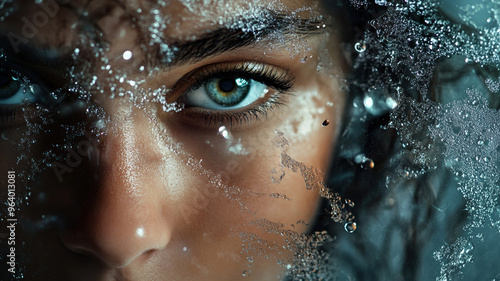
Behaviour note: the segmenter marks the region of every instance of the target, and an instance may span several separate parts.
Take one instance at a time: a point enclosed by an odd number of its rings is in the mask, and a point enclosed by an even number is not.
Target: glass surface
[[[500,280],[500,4],[495,0],[423,1],[307,0],[136,0],[130,1],[0,0],[0,201],[0,280],[103,280],[124,281],[149,280],[287,280]]]

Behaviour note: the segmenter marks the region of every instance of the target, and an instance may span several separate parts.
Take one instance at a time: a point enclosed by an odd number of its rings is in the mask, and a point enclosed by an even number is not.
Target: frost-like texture
[[[367,12],[371,18],[363,31],[356,34],[354,68],[361,71],[353,78],[352,89],[361,95],[353,104],[358,115],[354,115],[353,122],[376,120],[389,112],[389,122],[380,126],[381,130],[395,133],[398,146],[388,166],[386,201],[390,209],[404,202],[409,204],[400,214],[414,216],[413,221],[395,220],[400,225],[395,228],[408,232],[402,235],[402,243],[395,247],[407,247],[400,259],[403,277],[415,280],[434,278],[438,280],[477,279],[483,271],[485,280],[495,278],[491,259],[497,259],[500,249],[495,243],[499,238],[499,168],[500,160],[499,93],[500,42],[498,1],[410,1],[375,1],[375,5],[361,1],[351,1],[353,5]],[[343,155],[349,155],[352,162],[357,163],[356,157],[371,157],[370,153],[346,143]],[[426,220],[433,238],[425,245],[426,227],[413,231],[427,203],[428,208]],[[455,189],[465,204],[453,215],[454,204],[448,203]],[[448,229],[432,225],[433,218],[447,217]],[[439,264],[440,270],[435,270],[430,253]],[[406,191],[413,194],[413,200],[403,199]],[[413,247],[420,247],[420,251],[409,250],[413,238]],[[443,237],[445,244],[440,246],[437,237]],[[481,244],[483,252],[471,250]],[[387,222],[395,214],[387,213]],[[387,266],[397,266],[396,259]],[[418,212],[411,208],[422,208]]]
[[[319,193],[323,204],[319,207],[317,229],[303,221],[287,224],[262,218],[246,199],[255,198],[294,202],[286,193],[254,191],[258,186],[243,187],[230,182],[238,162],[228,161],[221,172],[206,168],[220,159],[202,159],[188,152],[189,141],[182,142],[163,121],[186,110],[161,72],[179,61],[180,41],[192,42],[203,37],[197,34],[220,28],[236,30],[261,43],[266,42],[260,35],[275,43],[264,46],[270,51],[281,46],[302,64],[317,59],[303,54],[312,51],[308,41],[297,34],[301,25],[314,26],[311,37],[345,26],[317,13],[318,7],[314,4],[291,9],[282,1],[242,1],[238,3],[220,0],[179,0],[183,14],[168,14],[167,9],[174,1],[154,1],[143,7],[129,7],[118,1],[94,1],[84,8],[73,2],[60,11],[70,14],[61,21],[64,31],[75,32],[61,43],[67,53],[64,86],[51,91],[32,109],[38,114],[24,113],[26,128],[16,146],[22,152],[14,163],[28,167],[18,174],[26,188],[17,205],[46,204],[48,194],[35,192],[48,174],[67,186],[96,179],[106,167],[99,160],[102,152],[110,148],[102,141],[120,132],[113,122],[122,121],[135,129],[130,117],[142,114],[148,116],[147,130],[157,137],[159,162],[167,163],[177,156],[179,167],[161,170],[162,176],[197,177],[203,181],[203,188],[174,185],[168,194],[169,199],[182,197],[181,188],[193,188],[195,205],[180,205],[183,223],[190,224],[219,195],[235,206],[236,214],[252,217],[251,226],[262,231],[262,235],[231,229],[231,233],[242,241],[243,262],[249,268],[241,273],[243,277],[252,276],[255,259],[261,259],[281,265],[292,280],[443,280],[498,278],[498,270],[500,222],[500,97],[500,13],[498,1],[376,0],[350,0],[351,8],[370,19],[351,19],[354,42],[336,42],[352,67],[350,80],[346,81],[325,40],[320,43],[321,49],[315,71],[328,74],[347,95],[345,126],[339,137],[335,164],[324,182],[325,172],[293,158],[294,148],[289,140],[308,140],[315,127],[330,128],[333,118],[323,115],[333,104],[307,92],[293,94],[314,118],[290,117],[283,132],[264,127],[274,133],[269,140],[238,138],[229,125],[216,124],[208,138],[217,137],[217,141],[204,140],[209,148],[219,143],[236,159],[273,156],[256,153],[248,142],[275,148],[277,155],[274,166],[261,177],[278,184],[293,173],[303,178],[300,182],[305,190]],[[26,231],[32,234],[62,225],[63,215],[46,213],[24,219],[22,223]],[[131,105],[128,109],[112,114],[113,108],[98,106],[94,100],[100,96]],[[0,4],[0,23],[20,8],[13,0],[2,0]],[[35,81],[23,79],[23,93],[35,95],[42,90]],[[134,44],[114,47],[106,37],[130,37]],[[182,32],[185,21],[198,33],[187,36]],[[41,151],[36,149],[45,136],[52,136]],[[10,142],[11,136],[2,131],[0,141]],[[269,236],[283,238],[283,243],[270,240]],[[298,226],[308,229],[309,233],[295,231]],[[273,32],[266,31],[268,26],[281,29]],[[7,58],[2,50],[0,57],[2,64]],[[144,156],[136,153],[130,163]],[[113,28],[101,28],[95,21]],[[230,259],[238,260],[240,256],[234,253]],[[85,170],[95,170],[94,174],[85,174]],[[324,1],[324,5],[333,5],[333,1]],[[194,14],[198,21],[189,23]],[[282,20],[277,27],[276,16]]]

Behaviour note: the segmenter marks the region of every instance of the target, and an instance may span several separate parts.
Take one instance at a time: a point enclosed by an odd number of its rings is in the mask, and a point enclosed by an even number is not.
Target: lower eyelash
[[[234,126],[239,126],[248,124],[254,121],[258,121],[262,118],[267,119],[269,113],[282,106],[286,106],[284,99],[284,95],[294,95],[290,92],[277,92],[268,100],[262,104],[242,112],[216,112],[204,111],[201,113],[201,117],[206,123],[207,127],[215,127],[223,125],[231,129]]]
[[[8,107],[4,106],[0,106],[0,128],[4,126],[8,126],[14,123],[15,122],[20,110],[17,108]]]

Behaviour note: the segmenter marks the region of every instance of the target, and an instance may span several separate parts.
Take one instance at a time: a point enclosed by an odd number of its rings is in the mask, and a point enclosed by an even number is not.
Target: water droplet
[[[351,207],[354,207],[355,205],[355,204],[352,200],[348,199],[345,199],[345,203]]]
[[[365,169],[370,169],[374,168],[375,164],[373,160],[367,157],[363,154],[358,154],[354,159],[355,163],[360,164],[361,167]]]
[[[144,237],[145,232],[144,228],[141,227],[136,230],[136,235],[139,237]]]
[[[29,89],[32,94],[38,95],[42,90],[40,86],[36,84],[33,84],[29,86]],[[55,95],[54,93],[53,95]]]
[[[474,245],[470,241],[466,243],[461,250],[459,254],[462,256],[465,255],[470,255],[474,248]]]
[[[123,55],[123,59],[126,60],[130,60],[132,57],[132,52],[128,50],[124,52]]]
[[[369,159],[368,159],[363,163],[362,163],[361,167],[363,168],[370,169],[374,168],[374,164],[375,165],[373,160]]]
[[[386,103],[389,108],[392,109],[396,108],[398,104],[397,103],[393,98],[390,97],[386,99]]]
[[[388,4],[386,0],[375,0],[375,4],[382,6],[387,6],[387,4]]]
[[[464,176],[463,172],[461,171],[457,171],[455,174],[456,177],[459,178],[463,178]]]
[[[325,127],[329,125],[330,123],[331,122],[327,119],[326,119],[322,122],[322,126]]]
[[[362,53],[366,50],[366,44],[364,42],[360,41],[361,42],[357,42],[354,47],[357,52]]]
[[[371,108],[373,106],[374,102],[372,98],[368,96],[366,96],[363,101],[363,105],[364,104],[366,108]]]
[[[229,132],[225,126],[220,126],[218,132],[219,130],[219,134],[221,134],[224,138],[228,140],[232,139],[231,133]]]
[[[354,222],[350,221],[350,222],[345,223],[344,228],[347,232],[352,233],[357,230],[357,226],[356,222]]]

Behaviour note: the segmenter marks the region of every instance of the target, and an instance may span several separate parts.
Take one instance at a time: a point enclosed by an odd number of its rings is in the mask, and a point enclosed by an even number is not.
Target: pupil
[[[224,92],[231,92],[235,89],[236,85],[234,79],[224,78],[220,80],[219,85],[220,90],[221,90]]]

